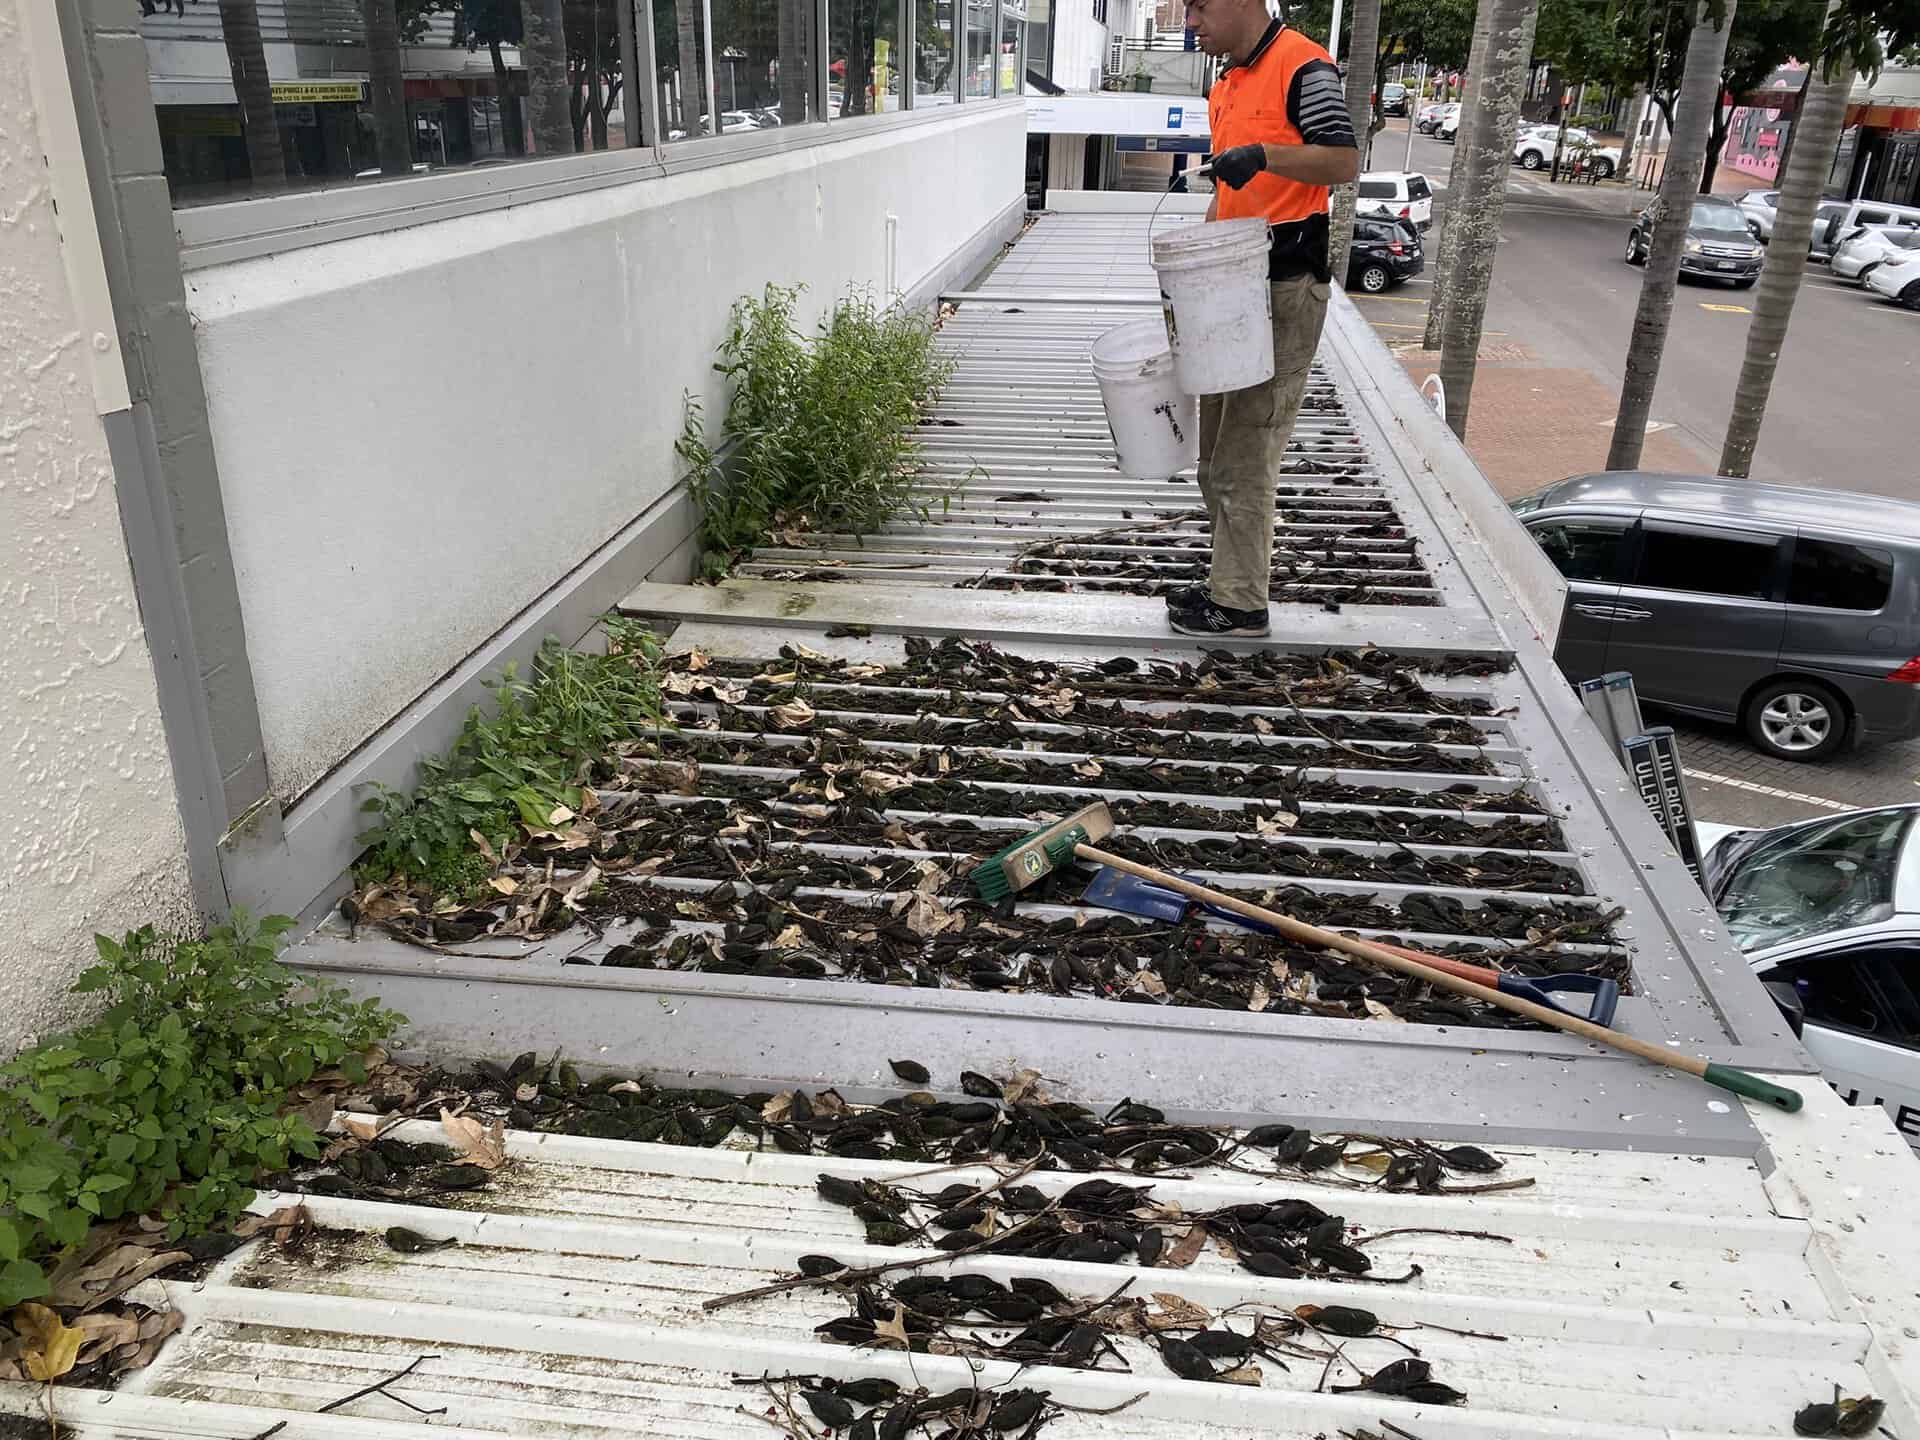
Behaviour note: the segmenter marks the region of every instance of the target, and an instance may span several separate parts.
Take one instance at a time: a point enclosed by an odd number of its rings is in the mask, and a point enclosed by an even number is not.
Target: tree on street
[[[1850,7],[1837,0],[1826,8],[1818,43],[1811,48],[1807,81],[1790,136],[1791,148],[1783,163],[1773,234],[1759,280],[1719,468],[1722,475],[1749,477],[1780,355],[1785,346],[1820,200],[1837,149],[1855,71],[1876,72],[1881,62],[1883,41],[1897,53],[1911,44],[1920,22],[1920,5],[1911,0],[1858,0]]]
[[[453,45],[466,47],[470,53],[481,45],[487,46],[492,64],[506,151],[510,156],[525,154],[525,128],[519,96],[515,91],[511,73],[504,59],[503,47],[521,45],[523,20],[519,0],[462,0],[454,14]]]
[[[618,21],[614,11],[627,0],[565,0],[564,14],[568,56],[568,110],[574,151],[585,151],[591,130],[592,149],[601,150],[608,148],[608,115],[618,102],[623,85]]]
[[[522,32],[521,52],[528,78],[527,112],[534,148],[541,155],[571,153],[573,148],[568,85],[568,59],[563,0],[522,0]]]
[[[259,26],[256,0],[219,0],[218,11],[233,84],[242,114],[243,133],[252,183],[258,189],[277,189],[286,186],[286,162],[274,109],[271,84]]]
[[[1539,15],[1538,0],[1487,0],[1487,34],[1481,71],[1469,81],[1476,118],[1470,132],[1463,126],[1456,143],[1464,148],[1459,189],[1448,194],[1449,208],[1456,208],[1456,271],[1446,305],[1440,372],[1445,391],[1446,419],[1456,436],[1465,438],[1488,292],[1497,251],[1510,165],[1518,128],[1520,108]]]
[[[376,151],[381,174],[390,176],[410,174],[412,162],[411,128],[406,105],[401,47],[401,26],[395,0],[363,0],[364,33],[368,58],[369,88]]]
[[[1372,61],[1376,53],[1381,0],[1354,0],[1352,7],[1351,46],[1345,84],[1348,116],[1359,148],[1359,169],[1366,171],[1374,118],[1374,80],[1378,67]],[[1352,239],[1356,199],[1356,182],[1334,187],[1328,264],[1335,283],[1344,285],[1347,259]]]
[[[1447,308],[1452,293],[1462,207],[1453,203],[1454,197],[1464,193],[1461,187],[1469,128],[1477,116],[1476,78],[1484,67],[1492,0],[1480,0],[1470,35],[1469,61],[1463,80],[1460,119],[1449,167],[1445,202],[1442,208],[1439,237],[1435,246],[1423,349],[1436,352],[1442,348]]]
[[[1677,105],[1676,119],[1655,205],[1650,247],[1627,355],[1622,389],[1607,462],[1609,470],[1634,469],[1640,461],[1670,321],[1682,250],[1705,151],[1736,0],[1700,0],[1694,18]]]

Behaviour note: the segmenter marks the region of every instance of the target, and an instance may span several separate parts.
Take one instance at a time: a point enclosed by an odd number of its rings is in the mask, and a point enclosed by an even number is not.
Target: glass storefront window
[[[1051,16],[1052,0],[1028,0],[1024,40],[1022,93],[1024,93],[1024,72],[1028,69],[1052,79],[1052,62],[1053,54]]]
[[[414,175],[623,144],[623,114],[635,127],[644,97],[629,97],[621,72],[617,0],[467,0],[458,6],[383,0],[313,9],[248,0],[192,5],[177,1],[144,7],[140,22],[148,51],[164,169],[176,207],[286,191],[355,186]],[[663,60],[672,57],[674,0],[665,0]],[[528,15],[541,23],[542,45],[527,42]],[[548,117],[545,137],[536,133],[535,108]],[[697,29],[700,0],[678,0],[691,7]],[[532,105],[536,83],[547,105]],[[778,0],[738,0],[772,6]]]
[[[987,98],[993,94],[994,0],[965,0],[965,63],[962,94],[966,98]]]
[[[900,8],[896,0],[831,0],[829,7],[832,42],[830,51],[828,117],[839,118],[896,111],[902,108],[902,81],[900,71]]]
[[[700,0],[652,0],[655,29],[655,43],[660,71],[659,84],[663,139],[676,141],[715,133],[707,112],[703,6]],[[726,88],[723,81],[718,87],[721,103],[725,104]],[[722,66],[719,46],[715,46],[716,66]]]
[[[913,0],[917,7],[915,32],[914,87],[916,109],[954,103],[956,97],[954,67],[955,57],[954,6],[959,0]]]
[[[1025,69],[1024,54],[1025,16],[1023,7],[1014,0],[1003,0],[999,41],[997,55],[996,94],[1003,97],[1023,95],[1025,91]]]
[[[812,103],[815,8],[811,0],[711,0],[714,30],[714,55],[722,133],[731,134],[816,120]]]

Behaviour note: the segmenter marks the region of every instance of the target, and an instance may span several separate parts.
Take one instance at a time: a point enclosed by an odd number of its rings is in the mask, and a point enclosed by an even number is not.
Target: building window
[[[714,34],[714,65],[722,134],[803,123],[818,118],[812,97],[815,12],[811,0],[711,0]]]
[[[993,94],[994,0],[965,0],[965,62],[962,93],[964,98],[989,98]]]
[[[901,10],[895,0],[832,0],[829,11],[832,42],[830,50],[828,116],[836,118],[891,112],[902,108],[900,37]]]
[[[996,93],[1001,96],[1017,96],[1025,93],[1025,13],[1018,0],[1002,0],[1001,26],[997,51]]]
[[[954,7],[960,0],[933,0],[920,4],[915,25],[914,103],[915,109],[954,103],[956,99]]]

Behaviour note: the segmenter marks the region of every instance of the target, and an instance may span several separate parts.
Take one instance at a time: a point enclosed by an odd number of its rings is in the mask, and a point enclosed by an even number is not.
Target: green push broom
[[[1468,980],[1413,959],[1409,953],[1331,931],[1095,848],[1090,842],[1105,838],[1113,830],[1112,816],[1105,802],[1097,802],[1003,849],[979,865],[972,873],[973,886],[984,901],[997,902],[1025,889],[1075,858],[1112,868],[1263,924],[1301,943],[1331,949],[1420,980],[1438,988],[1527,1017],[1536,1022],[1697,1077],[1724,1090],[1795,1113],[1802,1108],[1803,1096],[1745,1071],[1676,1052],[1607,1027]]]

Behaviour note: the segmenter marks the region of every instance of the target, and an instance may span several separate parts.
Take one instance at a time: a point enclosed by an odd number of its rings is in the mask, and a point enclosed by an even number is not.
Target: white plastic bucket
[[[1122,474],[1141,479],[1166,479],[1198,462],[1198,399],[1178,385],[1166,333],[1159,318],[1125,324],[1105,332],[1093,344],[1090,362],[1099,385]]]
[[[1191,394],[1217,394],[1246,388],[1270,380],[1275,372],[1268,273],[1269,238],[1266,220],[1251,218],[1182,225],[1152,239],[1151,258],[1158,277],[1176,377],[1182,390]]]

